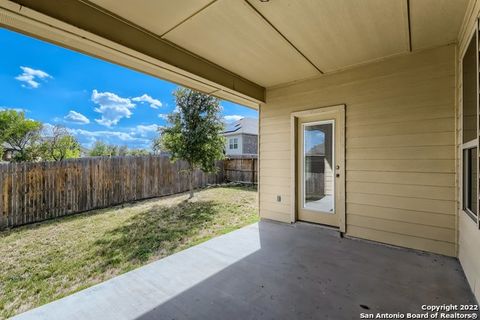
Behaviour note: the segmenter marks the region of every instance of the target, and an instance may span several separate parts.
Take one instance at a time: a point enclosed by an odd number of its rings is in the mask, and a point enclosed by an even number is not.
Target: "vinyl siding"
[[[456,252],[455,147],[455,46],[451,45],[388,59],[341,72],[287,85],[267,88],[267,102],[260,108],[260,213],[262,217],[287,222],[291,220],[292,199],[291,166],[291,113],[333,105],[346,104],[346,235],[368,239],[385,243],[455,256]],[[276,202],[276,195],[282,195],[282,202]]]

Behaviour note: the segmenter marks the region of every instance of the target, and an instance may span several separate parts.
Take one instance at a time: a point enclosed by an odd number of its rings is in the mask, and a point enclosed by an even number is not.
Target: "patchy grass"
[[[0,233],[0,318],[6,318],[60,298],[201,242],[257,221],[256,189],[242,187],[219,187],[200,190],[191,202],[186,202],[187,195],[180,195],[143,201],[132,204],[94,211],[18,228]]]

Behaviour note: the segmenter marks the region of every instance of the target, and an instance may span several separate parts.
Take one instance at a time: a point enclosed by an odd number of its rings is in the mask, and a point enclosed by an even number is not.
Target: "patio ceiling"
[[[265,2],[258,0],[182,0],[178,1],[164,0],[157,1],[149,0],[129,1],[107,0],[90,0],[95,4],[173,43],[247,79],[264,87],[268,87],[335,71],[382,58],[424,48],[455,42],[469,0],[373,0],[363,1],[341,0],[304,0],[300,1],[282,0],[272,0]]]
[[[238,103],[247,98],[250,103],[264,101],[264,89],[270,87],[333,72],[388,57],[426,48],[448,44],[456,41],[470,0],[365,0],[361,1],[343,0],[179,0],[65,0],[61,1],[39,0],[0,0],[0,7],[5,3],[16,3],[22,6],[16,12],[24,15],[30,9],[148,56],[187,73],[188,81],[206,79],[201,85],[208,87],[204,91],[231,99],[238,93]]]

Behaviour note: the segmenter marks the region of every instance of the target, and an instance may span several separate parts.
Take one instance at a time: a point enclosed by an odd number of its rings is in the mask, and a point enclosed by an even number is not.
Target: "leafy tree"
[[[0,112],[0,143],[2,144],[4,151],[13,153],[13,160],[18,162],[23,161],[30,161],[35,160],[38,156],[38,143],[40,139],[40,132],[42,128],[42,124],[37,121],[25,118],[24,112],[18,112],[14,110],[5,110]]]
[[[150,154],[151,153],[147,150],[143,149],[130,149],[127,154],[129,155],[136,156],[145,156]]]
[[[118,147],[113,145],[109,145],[105,143],[102,141],[96,141],[93,147],[90,151],[89,155],[92,156],[114,156],[118,155]]]
[[[125,146],[120,146],[118,149],[118,155],[121,156],[125,156],[129,155],[130,150],[129,152],[128,146],[124,145]]]
[[[148,155],[149,153],[146,149],[130,149],[125,145],[121,146],[111,145],[105,143],[101,141],[96,141],[94,145],[89,154],[91,156],[126,156],[130,155],[137,156]]]
[[[44,141],[41,146],[41,155],[44,160],[52,160],[59,161],[70,158],[76,158],[80,157],[80,145],[74,136],[70,134],[66,128],[61,126],[55,126],[51,131],[50,135],[43,138]]]
[[[125,145],[123,146],[118,147],[118,155],[121,156],[143,156],[151,154],[148,151],[144,149],[129,149],[128,146]]]
[[[119,147],[115,145],[108,145],[108,151],[109,149],[110,156],[118,156],[119,154]]]
[[[169,126],[160,129],[160,136],[154,145],[160,146],[161,150],[170,152],[172,161],[183,160],[188,163],[188,168],[185,172],[188,174],[190,195],[189,199],[193,198],[194,194],[193,185],[193,172],[198,168],[205,172],[216,172],[215,160],[223,159],[224,155],[224,139],[220,133],[224,130],[224,126],[220,116],[221,106],[220,108],[219,99],[187,88],[179,88],[174,93],[176,103],[178,112],[174,112],[168,115]]]
[[[152,144],[152,149],[154,154],[161,154],[162,151],[166,151],[161,149],[163,149],[162,145],[161,136],[160,137],[163,127],[158,126],[158,130],[159,136],[153,139]]]

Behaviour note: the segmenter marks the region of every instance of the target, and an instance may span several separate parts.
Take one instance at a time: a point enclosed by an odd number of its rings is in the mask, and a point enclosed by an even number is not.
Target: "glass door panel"
[[[334,189],[335,180],[334,175],[334,120],[318,122],[303,124],[303,208],[314,211],[329,213],[334,213]]]

